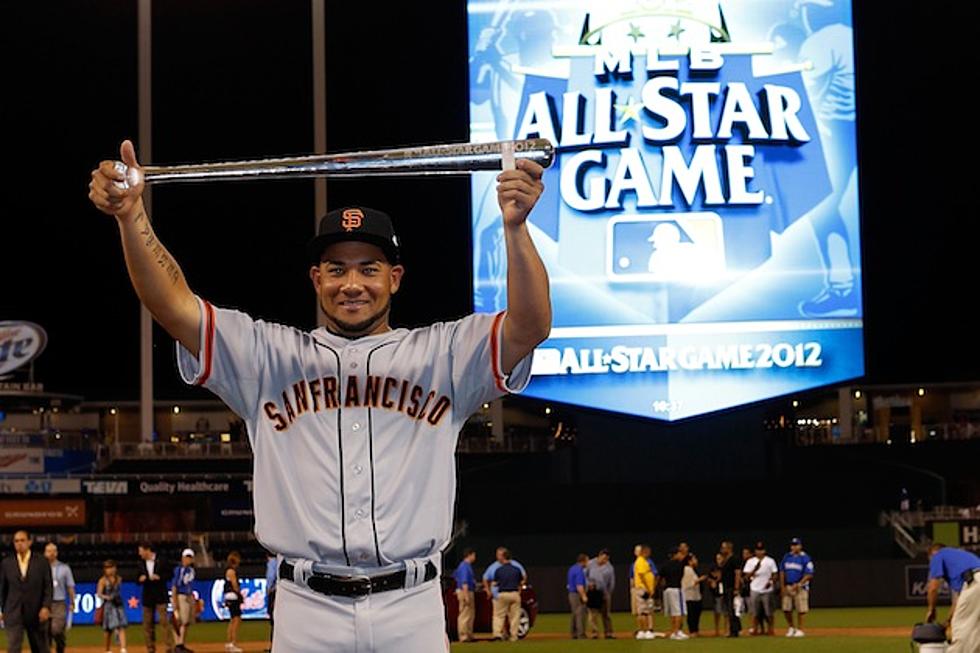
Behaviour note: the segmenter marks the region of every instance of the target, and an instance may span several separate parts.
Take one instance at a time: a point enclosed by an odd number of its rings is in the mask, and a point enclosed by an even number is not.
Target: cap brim
[[[381,249],[391,265],[399,263],[399,253],[397,248],[389,241],[379,236],[367,233],[335,233],[333,234],[325,234],[314,237],[307,245],[308,258],[313,265],[320,263],[323,252],[328,246],[338,242],[353,241],[363,242],[377,246]]]

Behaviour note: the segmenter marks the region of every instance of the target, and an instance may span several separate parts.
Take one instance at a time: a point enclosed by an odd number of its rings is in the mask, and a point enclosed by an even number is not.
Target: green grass
[[[812,627],[833,627],[848,628],[871,627],[908,627],[910,631],[913,624],[924,620],[925,607],[887,607],[885,608],[854,608],[816,609],[807,615],[805,625]],[[569,628],[569,614],[540,614],[532,632],[544,632],[567,633]],[[629,613],[613,613],[613,628],[618,632],[634,630],[634,619]],[[712,613],[704,612],[701,619],[701,631],[713,633],[714,625]],[[663,630],[667,622],[663,614],[656,614],[655,619],[655,629]],[[785,621],[781,613],[777,615],[776,628],[785,628]],[[945,611],[940,609],[939,620],[945,619]],[[743,625],[747,621],[743,617]]]
[[[889,653],[908,650],[909,640],[903,637],[847,637],[830,636],[788,640],[782,637],[764,638],[715,639],[711,637],[686,641],[638,641],[630,639],[573,641],[566,639],[492,644],[493,653],[521,652],[526,653],[606,653],[644,653],[648,651],[674,650],[689,653],[711,652],[780,653],[787,651],[794,653]],[[807,616],[807,627],[906,627],[911,631],[912,624],[922,620],[925,611],[923,607],[818,609]],[[191,647],[196,642],[223,642],[225,637],[226,623],[203,623],[192,626],[188,640]],[[532,633],[567,633],[570,616],[559,614],[540,614]],[[77,626],[69,632],[69,646],[100,645],[103,636],[100,628],[93,626]],[[242,623],[239,633],[239,642],[266,642],[268,637],[268,623],[263,621],[247,621]],[[617,613],[612,616],[616,632],[632,632],[634,620],[628,613]],[[129,644],[136,646],[143,644],[142,626],[134,625],[127,629]],[[453,644],[452,652],[490,649],[490,644]],[[702,632],[713,633],[713,616],[706,612],[701,621]],[[655,618],[655,629],[664,631],[667,621],[659,613]],[[786,628],[781,614],[776,623],[780,629]],[[938,617],[945,619],[945,612]]]

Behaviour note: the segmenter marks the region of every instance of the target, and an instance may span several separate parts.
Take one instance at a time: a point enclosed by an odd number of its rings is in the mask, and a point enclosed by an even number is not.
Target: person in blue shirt
[[[789,627],[786,637],[804,637],[803,627],[804,619],[809,610],[808,596],[809,590],[809,582],[814,576],[814,565],[810,556],[803,551],[801,538],[793,537],[790,543],[790,550],[782,558],[779,567],[782,608]],[[794,626],[793,616],[794,608],[798,616],[797,625]]]
[[[267,653],[271,653],[271,643],[273,639],[274,625],[274,611],[276,592],[276,586],[278,573],[278,560],[276,555],[267,551],[267,563],[265,576],[266,580],[266,600],[267,612],[269,616],[270,626],[269,638],[270,648],[266,649]]]
[[[192,653],[185,645],[185,640],[190,624],[194,621],[196,602],[193,592],[193,583],[195,578],[194,553],[192,549],[185,548],[182,553],[180,565],[175,568],[172,583],[173,612],[178,625],[175,634],[175,653]]]
[[[498,547],[495,553],[496,560],[485,571],[482,578],[485,591],[491,596],[495,617],[493,621],[493,637],[496,639],[502,639],[503,635],[503,621],[498,622],[497,616],[499,605],[499,587],[494,581],[496,571],[503,563],[504,555],[510,556],[509,550],[505,547]],[[522,585],[527,579],[527,575],[523,566],[516,560],[510,559],[510,564],[519,570],[523,575]]]
[[[521,598],[520,591],[526,577],[524,571],[513,564],[510,552],[505,549],[501,556],[500,564],[494,573],[493,578],[498,590],[498,595],[494,605],[493,625],[495,633],[500,632],[500,639],[503,639],[503,625],[505,618],[509,623],[509,641],[517,641],[519,636],[521,605]]]
[[[473,625],[475,614],[475,600],[476,580],[472,565],[476,559],[476,552],[471,548],[465,548],[463,552],[463,557],[453,575],[455,581],[458,604],[457,632],[460,642],[473,641]]]
[[[572,639],[585,639],[585,620],[587,612],[587,602],[585,569],[590,559],[586,554],[579,554],[576,562],[568,569],[566,586],[571,614],[570,630]]]
[[[940,588],[945,579],[954,595],[950,611],[949,626],[951,633],[951,643],[946,652],[951,653],[974,653],[980,649],[980,557],[963,550],[936,543],[929,548],[929,582],[927,592],[927,609],[926,622],[931,623],[936,619],[936,604]]]

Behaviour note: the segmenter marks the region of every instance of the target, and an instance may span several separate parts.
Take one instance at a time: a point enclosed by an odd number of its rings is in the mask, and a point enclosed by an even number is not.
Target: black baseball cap
[[[399,243],[390,217],[384,212],[364,206],[350,206],[330,211],[321,219],[317,235],[307,244],[307,253],[312,264],[318,264],[324,250],[333,243],[347,241],[359,241],[375,245],[382,249],[390,265],[399,263]]]

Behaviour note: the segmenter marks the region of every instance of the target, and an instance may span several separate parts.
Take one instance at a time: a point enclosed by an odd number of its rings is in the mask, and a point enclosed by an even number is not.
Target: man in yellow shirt
[[[651,549],[649,545],[642,545],[633,565],[633,579],[632,590],[636,607],[637,628],[636,639],[654,639],[653,624],[653,594],[656,582],[657,569],[650,558],[651,554]]]

